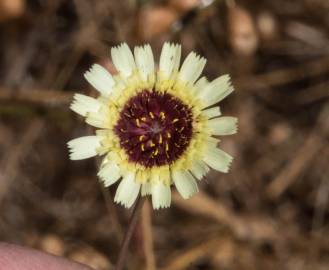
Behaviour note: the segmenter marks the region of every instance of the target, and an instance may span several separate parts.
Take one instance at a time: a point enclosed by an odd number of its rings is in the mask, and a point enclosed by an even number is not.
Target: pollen
[[[162,121],[163,120],[166,118],[166,117],[164,112],[162,110],[159,115]]]

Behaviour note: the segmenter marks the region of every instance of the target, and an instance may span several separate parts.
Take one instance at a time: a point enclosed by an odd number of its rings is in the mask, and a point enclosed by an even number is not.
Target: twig
[[[35,105],[48,106],[50,105],[59,107],[64,105],[67,106],[71,101],[73,96],[73,92],[65,92],[56,90],[38,89],[27,89],[15,91],[11,89],[0,88],[0,102],[15,102],[30,103]]]
[[[318,101],[322,99],[329,98],[329,92],[328,90],[329,80],[327,80],[314,85],[310,87],[304,89],[294,97],[294,102],[301,105],[310,104],[314,102]],[[311,95],[309,94],[312,93]]]
[[[303,79],[325,74],[328,70],[329,57],[325,57],[325,58],[314,60],[295,67],[284,68],[279,70],[257,75],[245,77],[239,77],[234,79],[234,84],[237,89],[243,90],[243,89],[254,92],[259,92],[264,86],[271,87],[282,85]],[[74,91],[68,91],[64,92],[59,90],[35,89],[28,89],[13,91],[12,89],[0,88],[0,102],[17,102],[30,103],[34,105],[48,106],[50,105],[55,107],[66,106],[71,102]],[[323,96],[327,98],[327,95]]]
[[[325,223],[325,217],[327,209],[329,198],[329,180],[328,182],[329,169],[327,165],[329,157],[329,149],[326,149],[322,155],[317,163],[317,168],[319,172],[320,178],[320,182],[317,188],[314,205],[315,210],[312,221],[312,225],[311,234],[316,241],[315,241],[314,245],[309,245],[309,250],[310,256],[314,262],[318,260],[321,253],[321,249],[320,244],[321,242],[321,238],[325,238],[326,231],[324,231]]]
[[[208,239],[198,245],[195,246],[184,251],[176,256],[170,260],[168,264],[164,267],[160,269],[162,270],[178,270],[187,269],[188,266],[199,259],[208,255],[215,249],[218,249],[222,242],[226,242],[221,239],[223,238],[217,237],[214,239]]]
[[[272,181],[271,181],[266,190],[268,196],[272,199],[276,199],[289,187],[295,182],[298,178],[308,167],[307,165],[312,161],[314,157],[320,150],[323,146],[323,141],[320,137],[315,134],[313,134],[308,138],[304,144],[296,154],[294,159],[284,167]]]
[[[324,74],[328,72],[329,62],[329,57],[324,57],[322,58],[307,62],[302,65],[291,67],[283,68],[262,74],[258,75],[237,78],[234,82],[235,88],[242,88],[247,89],[251,91],[255,91],[265,85],[268,86],[275,86],[287,84],[296,81]]]
[[[295,158],[282,169],[277,176],[270,183],[267,187],[267,193],[270,198],[276,199],[290,187],[307,168],[307,166],[320,151],[324,144],[324,140],[321,136],[326,136],[329,131],[329,125],[327,121],[327,117],[329,112],[329,105],[326,105],[322,111],[319,116],[316,124],[312,133],[306,140],[304,144],[297,153]]]
[[[116,210],[114,206],[114,203],[108,190],[104,187],[103,183],[100,183],[102,194],[105,202],[105,206],[106,206],[108,212],[112,218],[111,220],[112,222],[113,228],[115,232],[115,235],[117,239],[118,243],[119,243],[122,241],[123,237],[123,233],[121,225],[119,222],[118,216]]]
[[[318,187],[317,188],[315,202],[315,208],[316,210],[313,216],[312,227],[312,234],[316,234],[317,230],[323,226],[324,222],[325,214],[326,212],[329,199],[329,181],[328,177],[329,173],[328,163],[329,157],[329,149],[327,148],[321,156],[320,161],[317,163],[321,177],[320,183]]]
[[[150,203],[147,201],[144,205],[142,211],[142,219],[143,239],[143,243],[144,251],[146,262],[146,270],[155,270],[156,268],[155,255],[154,256],[153,239],[152,227],[151,214],[151,210]]]
[[[277,236],[273,225],[267,217],[246,217],[238,216],[227,207],[219,202],[213,199],[203,192],[200,192],[188,200],[183,200],[177,193],[173,193],[172,199],[175,204],[188,212],[206,217],[212,218],[221,224],[230,228],[235,236],[239,239],[255,241],[266,241],[275,240]]]
[[[119,255],[115,269],[116,270],[122,270],[126,261],[127,254],[130,241],[133,234],[138,221],[140,212],[144,203],[145,199],[139,196],[133,210],[129,224],[129,225],[128,229],[126,233],[120,249]]]
[[[8,158],[1,167],[2,175],[0,183],[0,204],[3,199],[12,182],[13,182],[20,171],[19,169],[19,162],[31,151],[29,151],[33,146],[35,142],[39,137],[44,127],[44,123],[39,119],[32,122],[29,126],[26,131],[21,138],[20,143],[13,147]]]

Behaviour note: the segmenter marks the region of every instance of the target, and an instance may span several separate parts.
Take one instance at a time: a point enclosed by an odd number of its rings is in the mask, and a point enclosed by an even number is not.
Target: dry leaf
[[[1,0],[0,3],[0,22],[3,21],[5,21],[11,19],[21,17],[25,10],[25,0]]]
[[[178,12],[182,14],[183,14],[198,6],[199,5],[201,1],[199,0],[169,0],[167,4]]]
[[[147,7],[143,9],[139,15],[138,20],[138,33],[141,39],[148,40],[169,30],[172,25],[177,19],[178,15],[177,12],[172,9],[165,7],[158,7],[152,6],[154,7]]]
[[[49,234],[41,238],[39,243],[40,249],[51,254],[58,255],[56,256],[61,256],[64,254],[65,250],[64,243],[57,235]]]
[[[229,38],[230,44],[235,53],[243,55],[250,55],[254,54],[258,47],[258,35],[252,18],[248,11],[242,8],[237,6],[233,6],[228,9],[228,24]]]
[[[261,38],[265,40],[273,40],[276,36],[278,31],[277,27],[277,23],[273,15],[268,12],[263,12],[261,13],[260,13],[257,19],[257,25]]]

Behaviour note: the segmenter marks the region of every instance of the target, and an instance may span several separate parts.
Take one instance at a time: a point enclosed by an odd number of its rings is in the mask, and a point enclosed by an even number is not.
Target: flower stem
[[[128,247],[137,224],[143,204],[145,200],[145,198],[141,198],[141,196],[139,196],[133,210],[131,217],[130,216],[129,226],[124,237],[120,250],[119,255],[115,269],[116,270],[123,270],[123,269],[125,265],[126,259],[128,252]]]

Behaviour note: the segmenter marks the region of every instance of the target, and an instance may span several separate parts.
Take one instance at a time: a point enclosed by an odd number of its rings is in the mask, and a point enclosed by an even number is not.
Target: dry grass
[[[328,110],[329,54],[329,6],[326,0],[277,1],[235,1],[240,7],[234,6],[234,1],[216,1],[206,7],[194,7],[199,1],[76,0],[30,1],[17,0],[19,11],[0,5],[1,62],[0,69],[0,239],[33,247],[87,263],[98,269],[109,269],[116,260],[120,241],[128,219],[129,211],[112,204],[113,189],[104,190],[96,179],[97,164],[92,160],[77,162],[69,162],[66,143],[69,139],[91,132],[81,120],[67,110],[73,91],[94,93],[83,79],[82,73],[95,61],[110,69],[114,69],[108,57],[109,47],[125,40],[131,45],[150,42],[157,56],[164,40],[182,42],[184,54],[193,49],[209,59],[205,72],[211,79],[220,73],[231,73],[236,92],[221,105],[224,114],[237,116],[240,120],[239,134],[222,140],[222,147],[236,158],[228,175],[212,172],[201,184],[202,192],[190,200],[184,201],[174,194],[171,209],[153,212],[146,205],[137,231],[134,236],[128,263],[129,269],[167,270],[190,269],[329,269],[329,222],[328,201],[329,187]]]

